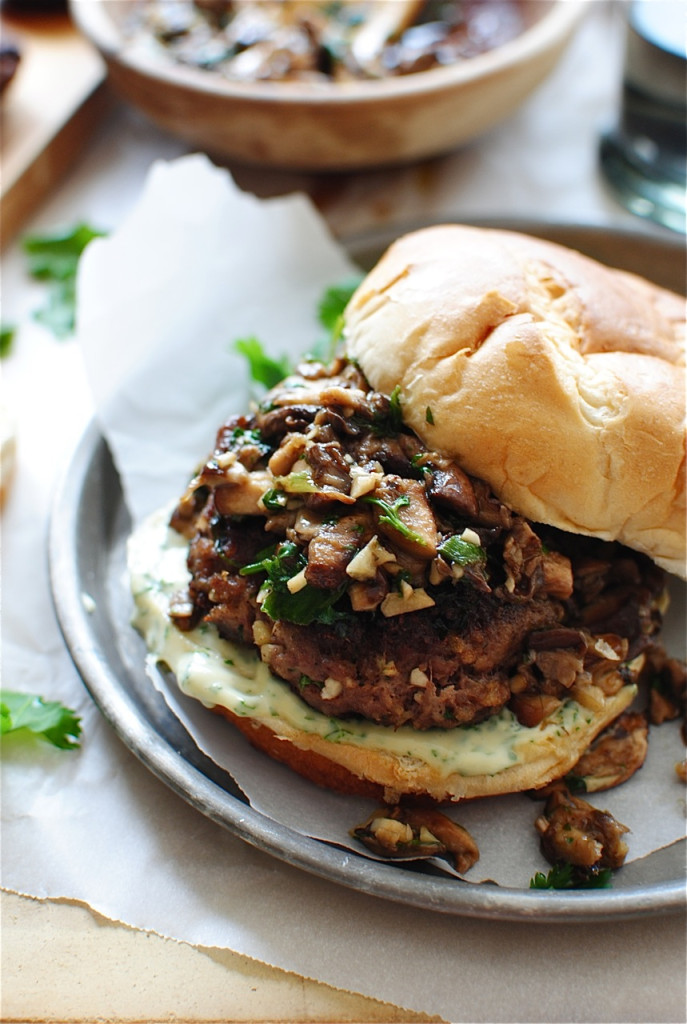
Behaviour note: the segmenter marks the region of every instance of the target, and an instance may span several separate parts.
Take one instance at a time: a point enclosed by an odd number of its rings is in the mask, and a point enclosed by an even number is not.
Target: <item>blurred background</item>
[[[685,37],[683,0],[453,0],[322,3],[237,0],[2,0],[2,238],[6,245],[69,173],[93,166],[98,177],[117,174],[120,202],[141,182],[141,170],[153,159],[201,149],[230,169],[241,186],[263,196],[302,189],[311,195],[338,235],[344,235],[380,223],[449,214],[478,217],[520,216],[546,220],[621,221],[627,208],[640,229],[640,218],[684,232],[685,184]]]

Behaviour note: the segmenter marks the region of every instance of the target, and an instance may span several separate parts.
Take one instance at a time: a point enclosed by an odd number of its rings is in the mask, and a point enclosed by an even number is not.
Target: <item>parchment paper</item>
[[[100,423],[112,448],[135,523],[181,493],[194,468],[211,450],[216,429],[230,413],[247,411],[251,393],[245,367],[231,349],[234,339],[256,335],[272,355],[298,359],[318,338],[315,310],[323,290],[357,272],[306,199],[299,194],[261,202],[237,189],[228,172],[216,169],[202,156],[154,166],[142,199],[125,223],[111,237],[92,243],[82,262],[79,281],[79,337]],[[167,676],[152,670],[151,677],[201,749],[230,772],[257,809],[297,831],[346,846],[365,856],[365,849],[348,835],[351,828],[363,821],[376,806],[364,800],[335,798],[257,754],[202,706],[178,693]],[[664,726],[642,771],[626,785],[591,799],[631,828],[629,862],[680,839],[684,833],[684,809],[673,767],[682,754],[677,726]],[[470,802],[448,812],[472,832],[480,849],[480,859],[468,879],[525,887],[536,870],[546,870],[533,824],[541,806],[525,795]],[[673,615],[680,615],[681,588],[677,588]]]
[[[77,754],[5,740],[2,758],[2,880],[5,887],[40,898],[79,900],[105,917],[203,947],[223,947],[317,980],[455,1021],[683,1021],[685,936],[682,917],[560,925],[448,917],[369,897],[304,873],[257,851],[199,814],[159,781],[127,751],[94,706],[71,664],[55,621],[46,571],[44,541],[52,485],[87,421],[92,406],[77,345],[55,345],[28,318],[40,297],[20,287],[18,273],[3,275],[3,302],[9,314],[12,285],[26,318],[15,353],[2,369],[18,419],[19,456],[17,474],[2,519],[3,683],[33,689],[72,704],[83,717],[83,745]],[[346,184],[346,201],[329,210],[342,232],[368,227],[371,210],[399,221],[446,210],[464,210],[468,216],[514,215],[643,227],[612,200],[596,172],[597,133],[613,119],[620,80],[617,39],[612,18],[622,5],[597,1],[579,38],[556,74],[509,123],[481,144],[468,147],[455,158],[410,170],[390,180],[372,175]],[[107,123],[99,147],[40,214],[41,228],[87,216],[102,226],[121,223],[153,156],[180,152],[176,143],[130,116],[119,116],[114,129]],[[100,359],[109,359],[112,375],[126,352],[131,366],[140,340],[110,330],[103,317]],[[133,282],[141,292],[153,284],[155,268],[148,268],[149,278]],[[110,306],[119,304],[114,282],[110,282]],[[159,308],[148,329],[157,338]],[[166,320],[174,326],[174,297]],[[201,437],[202,452],[211,438]]]

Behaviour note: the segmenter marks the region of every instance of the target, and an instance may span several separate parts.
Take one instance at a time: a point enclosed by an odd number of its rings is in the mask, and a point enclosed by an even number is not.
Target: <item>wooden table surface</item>
[[[1,1016],[4,1023],[87,1024],[94,1021],[127,1024],[133,1021],[208,1024],[213,1021],[260,1024],[264,1022],[330,1022],[336,1024],[438,1021],[442,1019],[418,1014],[276,969],[225,949],[195,947],[110,922],[82,906],[68,901],[42,901],[3,891],[0,895],[3,937],[0,967],[2,979]]]

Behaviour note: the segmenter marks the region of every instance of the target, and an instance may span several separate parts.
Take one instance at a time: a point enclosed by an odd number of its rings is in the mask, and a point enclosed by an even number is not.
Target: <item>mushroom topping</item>
[[[514,695],[510,702],[510,706],[519,723],[528,728],[534,727],[538,725],[561,705],[561,700],[551,695],[540,693],[523,693]]]
[[[329,523],[324,523],[320,531],[310,540],[307,550],[308,563],[304,573],[306,581],[315,586],[327,589],[334,589],[346,582],[347,568],[364,541],[367,528],[365,517],[361,515],[350,515]]]
[[[521,721],[535,726],[564,700],[574,699],[588,707],[603,706],[605,696],[632,679],[651,639],[645,628],[664,585],[628,557],[593,563],[578,587],[577,567],[588,551],[581,540],[572,551],[555,531],[526,521],[500,503],[484,482],[469,476],[445,456],[427,449],[403,422],[400,387],[387,396],[373,390],[357,367],[340,357],[327,366],[309,362],[269,391],[253,414],[230,417],[219,429],[214,447],[173,512],[170,522],[189,542],[189,586],[175,601],[174,620],[183,630],[206,620],[228,639],[259,645],[262,660],[310,706],[329,714],[358,716],[385,725],[448,729],[484,719],[509,704]],[[581,619],[579,602],[589,588],[599,611],[610,589],[612,614],[603,618],[604,628],[592,631]],[[611,628],[629,609],[629,643]],[[302,678],[341,681],[342,691],[335,687],[299,686]],[[253,624],[264,620],[275,626],[265,641],[253,635]],[[418,686],[418,669],[428,677],[426,686]]]
[[[439,811],[431,808],[406,807],[398,805],[377,810],[363,823],[351,830],[351,835],[362,843],[376,855],[396,859],[422,859],[432,857],[443,857],[453,864],[456,870],[462,874],[467,872],[479,859],[479,850],[473,838],[467,830]]]
[[[413,23],[424,5],[424,0],[395,0],[394,3],[377,3],[371,6],[371,13],[363,20],[353,36],[351,47],[351,54],[354,63],[362,72],[373,77],[381,77],[384,73],[380,58],[389,42],[399,37],[403,30]]]
[[[379,531],[397,546],[414,556],[429,561],[437,555],[437,525],[422,482],[389,474],[380,481],[374,493],[374,497],[366,496],[362,498],[376,506],[376,518]]]
[[[263,496],[270,488],[272,481],[271,476],[265,471],[247,471],[239,462],[225,471],[224,482],[215,488],[215,505],[220,515],[262,515],[262,500]]]
[[[306,457],[311,471],[313,481],[319,489],[325,490],[334,489],[349,495],[351,488],[351,478],[349,468],[344,458],[340,445],[334,441],[326,443],[312,443],[308,448]]]
[[[629,779],[644,763],[648,748],[648,723],[646,714],[638,712],[625,712],[601,733],[585,752],[565,780],[570,789],[593,793],[616,787]]]
[[[614,818],[609,812],[598,810],[580,797],[572,795],[565,786],[561,785],[553,789],[547,800],[543,814],[536,819],[535,826],[540,834],[540,845],[543,854],[552,865],[567,863],[586,869],[610,868],[616,869],[622,866],[629,849],[622,836],[630,830]]]
[[[433,456],[430,474],[427,487],[429,495],[438,503],[452,512],[470,519],[477,519],[479,510],[477,499],[474,488],[468,476],[454,463],[446,459],[440,459]]]
[[[127,33],[169,61],[193,67],[209,75],[245,82],[263,81],[342,82],[406,75],[471,59],[517,37],[526,25],[518,0],[420,0],[196,0],[147,0],[130,6],[134,9],[127,19]]]
[[[687,668],[684,662],[668,656],[663,649],[655,645],[650,645],[645,652],[645,663],[644,672],[650,684],[649,699],[649,711],[651,724],[659,725],[666,721],[674,720],[687,713]]]

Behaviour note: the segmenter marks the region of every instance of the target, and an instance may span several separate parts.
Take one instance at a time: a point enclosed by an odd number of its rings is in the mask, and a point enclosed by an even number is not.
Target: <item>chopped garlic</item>
[[[387,595],[381,605],[381,610],[385,617],[391,617],[433,606],[435,603],[432,597],[422,588],[411,589],[411,592],[407,597],[400,593],[391,593]]]
[[[429,678],[423,670],[419,668],[414,668],[410,674],[409,680],[411,685],[424,688],[429,683]]]
[[[360,469],[360,467],[352,467],[351,474],[352,482],[350,494],[353,498],[357,499],[364,495],[374,491],[383,475],[381,472],[371,472]]]
[[[378,566],[395,561],[395,556],[381,545],[376,534],[353,558],[349,563],[346,569],[347,575],[356,580],[363,580],[374,579]]]
[[[305,588],[307,585],[307,581],[305,575],[305,569],[302,569],[299,573],[292,577],[287,582],[287,587],[290,593],[294,594]]]
[[[332,677],[328,677],[325,681],[323,686],[320,692],[323,699],[332,699],[339,696],[343,689],[342,683],[338,680]]]
[[[413,834],[412,829],[408,824],[389,818],[376,818],[370,824],[370,830],[380,842],[383,842],[391,848],[393,848],[400,843],[410,843],[413,839]]]
[[[460,538],[466,542],[476,546],[481,547],[481,540],[478,534],[473,530],[469,528],[465,528],[460,535]]]
[[[255,620],[252,629],[254,643],[258,646],[262,646],[266,643],[268,643],[271,638],[272,631],[269,625],[265,622],[261,620]]]
[[[226,469],[233,465],[236,461],[236,451],[227,451],[215,454],[214,460],[219,469]]]
[[[594,650],[603,657],[612,661],[620,661],[620,655],[612,648],[610,644],[602,638],[598,637],[594,644]]]

